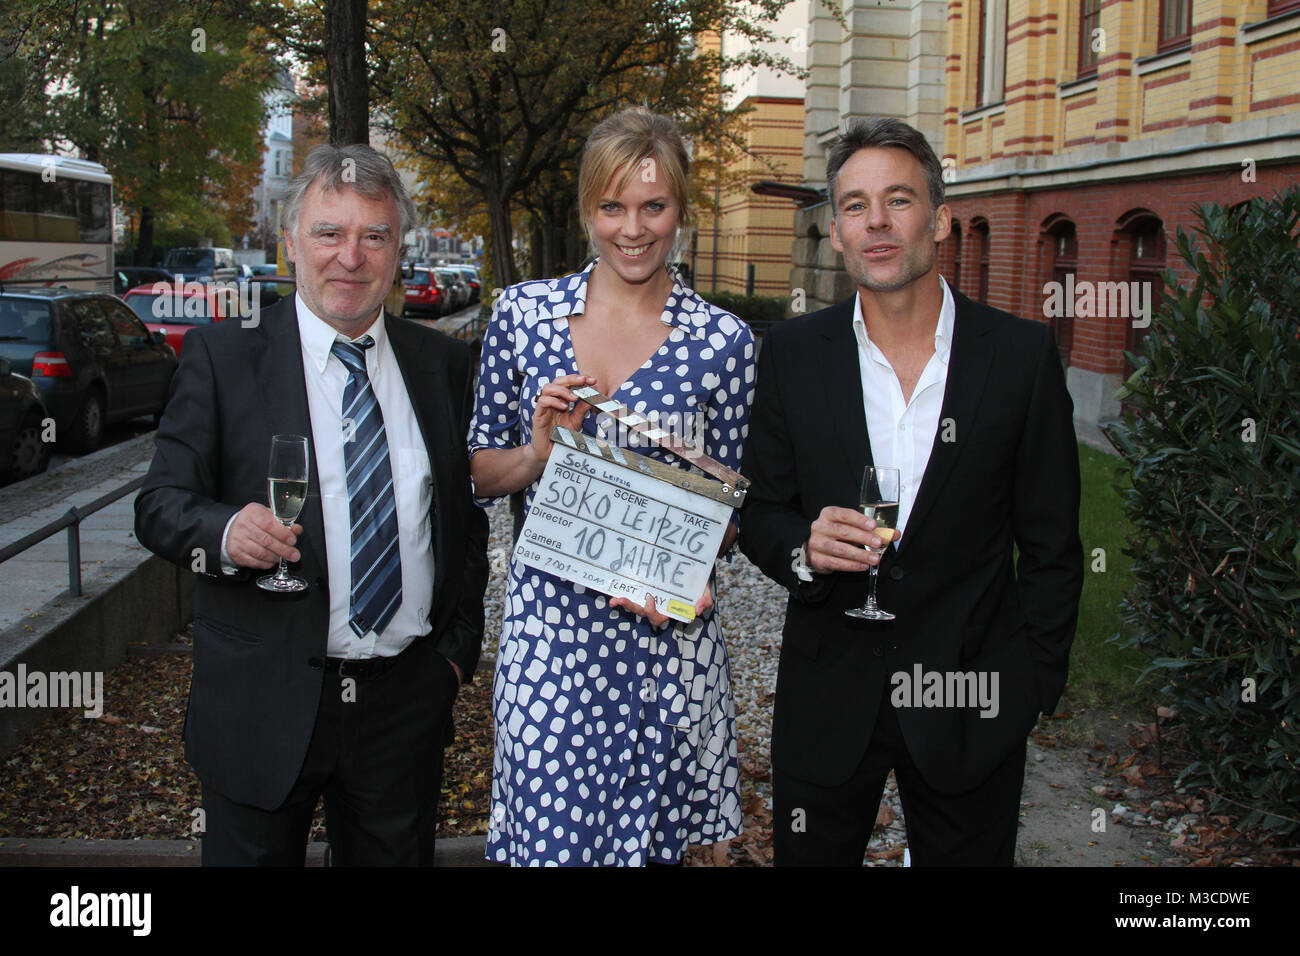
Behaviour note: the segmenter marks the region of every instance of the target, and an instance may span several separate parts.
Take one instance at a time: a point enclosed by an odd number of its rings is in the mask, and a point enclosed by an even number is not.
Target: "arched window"
[[[972,223],[972,229],[976,238],[978,261],[978,280],[976,298],[981,303],[988,304],[989,282],[990,236],[990,228],[987,220],[979,219]]]
[[[1163,223],[1157,216],[1145,210],[1121,220],[1121,233],[1128,241],[1128,282],[1145,284],[1141,298],[1148,303],[1149,312],[1143,317],[1131,316],[1125,319],[1125,352],[1138,353],[1161,302],[1163,284],[1159,274],[1165,268],[1166,242]],[[1134,371],[1134,366],[1125,360],[1125,378]]]
[[[962,257],[962,231],[960,223],[954,219],[951,225],[949,240],[953,257],[953,262],[951,270],[951,288],[959,292],[961,288],[960,284]]]
[[[1077,282],[1077,235],[1075,225],[1067,219],[1060,219],[1048,228],[1047,236],[1053,281],[1059,283],[1062,289],[1074,287],[1074,283],[1068,280],[1072,274]],[[1074,322],[1070,309],[1062,309],[1060,315],[1051,317],[1051,324],[1063,365],[1069,367],[1073,340]]]

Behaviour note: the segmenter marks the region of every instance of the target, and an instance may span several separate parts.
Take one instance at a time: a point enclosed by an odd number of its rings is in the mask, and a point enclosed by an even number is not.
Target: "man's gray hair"
[[[944,203],[945,195],[942,165],[922,133],[901,120],[877,117],[853,122],[828,152],[827,171],[828,195],[832,205],[832,216],[836,213],[835,196],[835,184],[841,167],[858,151],[865,148],[895,147],[908,151],[920,162],[926,179],[932,215]]]
[[[286,193],[282,210],[283,231],[296,240],[299,216],[305,195],[312,183],[319,180],[323,190],[335,190],[347,186],[366,198],[381,201],[391,196],[399,207],[400,231],[395,240],[400,244],[416,219],[415,207],[391,161],[385,156],[366,144],[352,144],[344,146],[325,144],[314,148],[307,156],[299,173],[291,182]]]

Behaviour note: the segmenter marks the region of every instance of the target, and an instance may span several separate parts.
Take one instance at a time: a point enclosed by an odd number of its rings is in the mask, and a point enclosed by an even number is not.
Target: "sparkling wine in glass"
[[[268,474],[268,497],[273,515],[286,527],[291,527],[300,514],[306,499],[308,482],[308,445],[306,437],[294,435],[273,435]],[[307,582],[289,574],[285,559],[281,558],[277,573],[259,578],[256,584],[264,590],[281,593],[301,592],[307,589]]]
[[[882,539],[881,549],[866,549],[876,554],[882,553],[896,534],[900,495],[900,471],[896,468],[866,466],[862,480],[859,508],[867,518],[872,518],[876,523],[875,534]],[[873,565],[870,569],[870,590],[868,598],[863,607],[846,610],[846,615],[860,619],[882,621],[895,619],[895,615],[879,608],[876,595],[878,567]]]

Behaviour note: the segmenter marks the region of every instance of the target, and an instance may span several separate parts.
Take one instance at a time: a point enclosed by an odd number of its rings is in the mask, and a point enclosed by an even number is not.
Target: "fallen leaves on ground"
[[[98,718],[85,718],[80,710],[59,711],[29,735],[24,744],[0,764],[0,837],[115,839],[194,839],[202,788],[184,758],[182,734],[191,670],[190,656],[179,655],[131,656],[105,674],[104,700],[110,707]],[[456,742],[446,753],[439,816],[438,837],[486,834],[492,763],[491,672],[461,690],[455,709]],[[311,838],[324,840],[323,810],[318,810]],[[188,633],[175,637],[179,643],[192,643]]]

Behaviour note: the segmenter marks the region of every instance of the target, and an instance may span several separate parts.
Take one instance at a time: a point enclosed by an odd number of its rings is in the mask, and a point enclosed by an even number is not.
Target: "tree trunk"
[[[505,288],[518,281],[518,274],[515,266],[513,250],[513,234],[508,205],[508,199],[499,195],[494,195],[495,191],[490,187],[484,192],[489,215],[493,269],[493,277],[498,287]]]
[[[135,265],[153,266],[154,228],[154,211],[152,207],[146,206],[140,210],[139,240],[136,247],[135,260]]]
[[[532,278],[542,277],[547,274],[543,272],[542,245],[542,228],[540,219],[537,213],[530,211],[527,222],[529,241],[527,277]]]
[[[566,257],[571,271],[575,271],[585,265],[588,249],[590,244],[583,226],[575,204],[569,208],[565,237]]]
[[[334,145],[369,144],[368,81],[365,57],[366,0],[325,0],[326,52],[329,95],[329,142]]]

